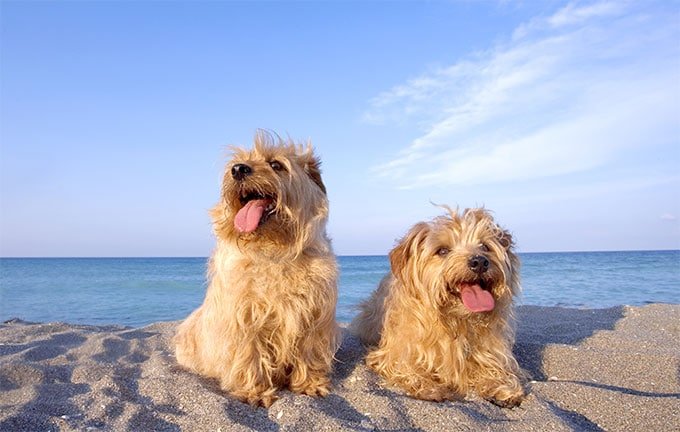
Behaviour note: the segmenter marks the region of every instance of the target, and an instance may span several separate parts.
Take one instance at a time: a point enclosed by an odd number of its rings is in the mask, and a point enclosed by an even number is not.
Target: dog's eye
[[[284,170],[284,166],[279,162],[275,160],[270,162],[269,163],[271,167],[274,171],[282,171]]]
[[[441,257],[444,257],[450,253],[450,249],[449,249],[445,247],[440,247],[436,252],[437,255]]]

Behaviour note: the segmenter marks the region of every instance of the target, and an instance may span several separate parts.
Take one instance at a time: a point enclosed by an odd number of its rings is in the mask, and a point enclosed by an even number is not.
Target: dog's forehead
[[[284,146],[276,146],[278,147],[254,148],[249,150],[240,148],[234,149],[232,156],[231,163],[247,163],[251,164],[262,163],[268,163],[275,161],[282,163],[289,169],[296,165],[304,168],[305,162],[304,155],[297,152],[295,148]]]
[[[457,244],[478,243],[483,240],[494,236],[498,228],[490,217],[473,218],[455,215],[442,217],[436,220],[431,230],[430,241],[433,243],[450,244],[450,245]]]

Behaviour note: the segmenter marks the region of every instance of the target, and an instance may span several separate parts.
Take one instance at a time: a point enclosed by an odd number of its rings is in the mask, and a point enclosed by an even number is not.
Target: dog
[[[349,327],[368,348],[366,363],[390,384],[402,388],[408,395],[419,399],[437,401],[462,399],[472,392],[502,407],[517,407],[524,397],[520,368],[512,353],[514,341],[513,298],[520,292],[519,259],[514,253],[511,234],[497,225],[485,209],[467,209],[461,213],[444,206],[449,214],[416,224],[389,254],[391,272],[385,276],[370,298],[360,305],[360,311]]]
[[[210,211],[217,243],[209,262],[209,283],[204,302],[180,324],[174,339],[176,358],[180,365],[206,377],[218,379],[221,388],[243,402],[268,407],[276,400],[276,390],[287,387],[294,392],[314,396],[326,396],[330,389],[329,376],[340,333],[335,318],[337,295],[337,264],[326,230],[329,207],[325,186],[321,178],[320,163],[309,143],[306,147],[259,130],[251,151],[235,147],[233,158],[227,165],[223,179],[220,202]]]

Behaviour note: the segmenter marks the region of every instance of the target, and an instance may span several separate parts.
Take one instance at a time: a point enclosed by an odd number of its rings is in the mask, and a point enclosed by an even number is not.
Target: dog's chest
[[[239,265],[231,271],[230,277],[232,285],[236,287],[237,291],[247,291],[243,293],[257,298],[265,298],[269,301],[296,302],[319,294],[330,289],[335,277],[334,269],[308,263],[303,265],[295,263],[249,263],[245,265]]]

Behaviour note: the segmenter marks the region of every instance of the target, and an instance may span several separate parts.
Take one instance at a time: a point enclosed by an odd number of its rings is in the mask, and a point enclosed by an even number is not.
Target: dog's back
[[[385,315],[385,305],[393,280],[392,274],[388,273],[381,281],[378,288],[372,294],[370,298],[359,305],[360,311],[358,315],[352,322],[350,326],[350,331],[359,338],[364,345],[369,346],[375,346],[380,342]]]

